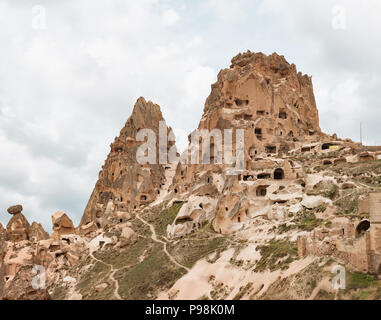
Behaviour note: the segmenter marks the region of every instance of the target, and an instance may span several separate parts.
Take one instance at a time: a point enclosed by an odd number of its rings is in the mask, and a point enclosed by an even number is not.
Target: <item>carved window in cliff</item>
[[[237,106],[241,106],[242,104],[242,100],[238,99],[237,100],[236,98],[235,103]]]
[[[145,195],[141,195],[140,199],[142,200],[140,201],[146,201],[147,200],[147,196]]]
[[[265,113],[265,111],[261,110],[259,110],[255,113],[259,116],[263,116]]]
[[[266,153],[275,154],[276,152],[276,146],[268,146],[264,147],[266,148]]]
[[[243,181],[254,181],[254,176],[252,175],[244,175],[243,177]]]
[[[334,146],[334,144],[330,143],[326,143],[322,145],[322,150],[327,150],[332,146]]]
[[[275,170],[274,173],[274,179],[276,180],[280,180],[284,179],[284,173],[283,169],[279,168]]]
[[[262,140],[262,128],[256,128],[255,127],[254,132],[258,140]]]
[[[368,220],[364,220],[360,222],[356,228],[356,238],[363,236],[370,227],[370,221]]]
[[[262,197],[266,196],[267,192],[267,190],[268,186],[259,186],[256,191],[256,196],[258,197]]]
[[[243,100],[237,99],[236,98],[235,103],[237,106],[241,106],[243,104],[247,105],[249,104],[249,100]]]
[[[257,178],[260,179],[270,179],[271,177],[271,175],[267,173],[260,173],[262,174],[258,174]]]
[[[282,119],[287,119],[287,113],[284,111],[280,111],[279,114],[279,118]]]

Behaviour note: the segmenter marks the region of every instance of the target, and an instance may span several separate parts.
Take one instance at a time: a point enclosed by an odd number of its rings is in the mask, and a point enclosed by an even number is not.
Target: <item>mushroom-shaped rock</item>
[[[21,205],[18,205],[8,208],[8,212],[13,215],[13,216],[8,223],[6,229],[8,241],[9,240],[13,242],[17,242],[27,240],[29,240],[30,224],[22,213],[22,207]]]
[[[23,209],[22,205],[16,205],[9,207],[7,210],[9,214],[14,215],[21,213]]]
[[[61,211],[57,211],[52,217],[53,231],[54,231],[52,237],[57,238],[61,235],[66,234],[73,234],[75,233],[75,229],[72,221],[67,215],[67,214]]]

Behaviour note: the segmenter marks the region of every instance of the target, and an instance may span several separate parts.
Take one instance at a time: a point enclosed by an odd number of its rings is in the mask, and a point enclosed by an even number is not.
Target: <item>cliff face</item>
[[[218,128],[221,133],[221,142],[214,136],[210,146],[210,164],[201,163],[191,164],[191,155],[196,152],[190,135],[190,144],[183,156],[189,163],[179,163],[171,188],[174,196],[187,198],[189,195],[207,197],[203,199],[204,203],[217,203],[213,210],[200,208],[186,212],[184,207],[178,220],[184,223],[176,223],[169,229],[171,234],[180,234],[196,229],[208,216],[215,216],[214,228],[222,232],[228,232],[234,221],[245,219],[250,213],[250,199],[262,190],[264,194],[269,186],[268,180],[279,174],[280,178],[295,179],[304,177],[304,171],[285,159],[289,151],[297,149],[307,144],[317,143],[330,138],[321,132],[311,78],[298,72],[294,64],[289,64],[284,57],[275,53],[269,56],[248,51],[233,58],[230,68],[221,70],[216,83],[212,85],[210,94],[206,101],[203,114],[198,127],[200,133],[204,128],[210,132]],[[244,148],[242,172],[235,177],[229,176],[227,168],[237,166],[237,142],[236,137],[237,129],[243,130]],[[225,129],[231,129],[233,164],[229,164],[224,154],[225,140]],[[238,182],[252,180],[254,185],[249,191]],[[204,157],[205,148],[200,144],[201,151],[200,159]],[[223,161],[215,165],[216,160]],[[219,141],[221,146],[215,148]],[[297,183],[296,190],[301,187]],[[276,161],[271,157],[278,157]]]
[[[93,222],[97,228],[104,224],[105,219],[109,218],[109,210],[106,209],[112,206],[116,211],[125,212],[137,209],[153,201],[157,197],[160,192],[161,185],[165,182],[164,166],[159,163],[159,155],[158,151],[159,145],[159,122],[164,121],[161,111],[159,106],[141,97],[137,100],[132,113],[119,135],[110,146],[111,150],[99,174],[99,177],[81,220],[80,228]],[[144,142],[135,140],[139,129],[150,129],[155,133],[156,141],[156,164],[139,164],[136,157],[137,150]],[[172,130],[170,128],[166,128],[168,136]],[[174,142],[168,144],[168,149],[174,145]]]
[[[223,129],[236,128],[245,129],[245,141],[248,150],[252,150],[257,152],[276,153],[292,149],[296,142],[315,139],[321,133],[311,77],[298,73],[294,64],[289,64],[284,57],[275,53],[269,56],[259,53],[253,53],[249,51],[233,58],[230,68],[222,70],[218,76],[218,81],[212,85],[212,91],[205,104],[204,114],[200,122],[199,129],[205,128],[211,130],[215,128]]]

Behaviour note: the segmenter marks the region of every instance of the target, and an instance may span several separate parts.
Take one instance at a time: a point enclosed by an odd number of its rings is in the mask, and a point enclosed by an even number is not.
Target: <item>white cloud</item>
[[[180,19],[180,17],[178,13],[172,8],[164,11],[162,17],[163,24],[167,26],[172,26],[176,24]]]
[[[245,1],[239,0],[208,0],[206,4],[208,8],[213,10],[217,18],[230,23],[241,22],[247,19],[247,13],[245,10],[246,5]]]

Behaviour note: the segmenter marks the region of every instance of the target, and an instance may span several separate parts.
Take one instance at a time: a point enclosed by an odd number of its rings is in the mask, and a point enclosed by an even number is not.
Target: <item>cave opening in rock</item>
[[[252,175],[244,175],[243,177],[243,181],[253,181],[254,180],[254,176]]]
[[[276,180],[280,180],[284,179],[284,173],[283,169],[278,168],[278,170],[277,168],[274,172],[274,179]]]
[[[271,177],[271,175],[267,173],[260,173],[262,174],[258,174],[257,178],[260,179],[270,179]]]
[[[335,145],[331,143],[330,143],[326,143],[322,145],[322,150],[326,150],[331,149],[329,148]]]
[[[370,221],[368,220],[364,220],[360,222],[356,228],[356,238],[363,236],[370,227]]]
[[[273,154],[277,153],[276,152],[276,147],[274,146],[268,146],[264,147],[266,148],[266,153]]]
[[[287,113],[283,111],[282,111],[280,112],[279,113],[279,118],[282,119],[287,119]]]
[[[256,196],[258,197],[262,197],[266,196],[267,192],[267,187],[269,186],[259,186],[256,191]]]

